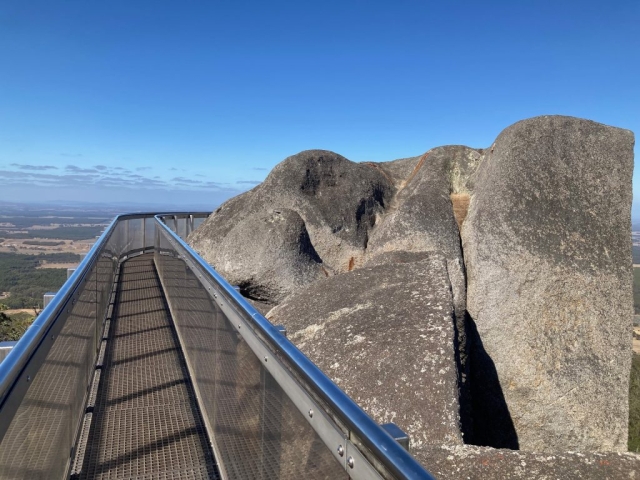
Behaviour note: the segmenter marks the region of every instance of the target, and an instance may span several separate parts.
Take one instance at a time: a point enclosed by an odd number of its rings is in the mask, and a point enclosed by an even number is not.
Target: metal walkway
[[[71,478],[86,479],[204,479],[219,478],[218,472],[177,337],[155,267],[152,254],[146,254],[127,260],[122,264],[118,282],[114,312],[111,322],[89,432],[78,447],[77,470]]]
[[[124,213],[113,220],[76,269],[0,365],[0,480],[165,479],[284,480],[312,479],[395,480],[433,480],[432,476],[395,440],[402,437],[372,419],[274,326],[185,242],[184,238],[208,217],[208,213]]]

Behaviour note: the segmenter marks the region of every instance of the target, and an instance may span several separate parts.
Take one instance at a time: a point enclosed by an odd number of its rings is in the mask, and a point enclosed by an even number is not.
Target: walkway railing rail
[[[184,239],[208,214],[183,212],[157,215],[151,214],[120,215],[112,222],[71,277],[0,365],[0,478],[67,478],[101,347],[105,322],[111,318],[120,262],[140,253],[153,252],[158,272],[223,478],[433,478],[397,442],[359,407],[187,245]]]

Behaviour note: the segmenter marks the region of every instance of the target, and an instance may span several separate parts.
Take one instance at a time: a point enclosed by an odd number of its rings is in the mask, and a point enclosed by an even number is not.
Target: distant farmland
[[[39,239],[72,240],[82,240],[91,239],[101,234],[105,227],[102,224],[97,226],[65,226],[47,229],[34,229],[17,231],[13,231],[0,228],[0,235],[7,240],[14,239]]]

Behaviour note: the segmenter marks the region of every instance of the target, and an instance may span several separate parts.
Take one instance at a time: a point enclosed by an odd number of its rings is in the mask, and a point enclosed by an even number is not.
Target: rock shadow
[[[461,410],[471,413],[462,417],[463,423],[462,428],[465,433],[465,443],[480,446],[518,450],[519,446],[517,434],[502,389],[494,362],[484,348],[474,320],[467,313],[465,323],[467,339],[468,357],[468,376],[467,381],[468,393],[461,398]]]

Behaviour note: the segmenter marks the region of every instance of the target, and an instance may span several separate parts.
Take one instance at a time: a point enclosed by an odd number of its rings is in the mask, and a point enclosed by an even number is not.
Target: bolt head
[[[344,447],[341,445],[339,445],[337,449],[338,454],[342,457],[344,454]]]
[[[266,355],[264,358],[265,363],[266,362],[268,361],[268,357]]]
[[[349,456],[347,460],[347,463],[350,468],[354,468],[354,461],[353,457]]]
[[[310,418],[313,417],[314,412],[313,409],[310,409],[308,413],[308,414]]]

